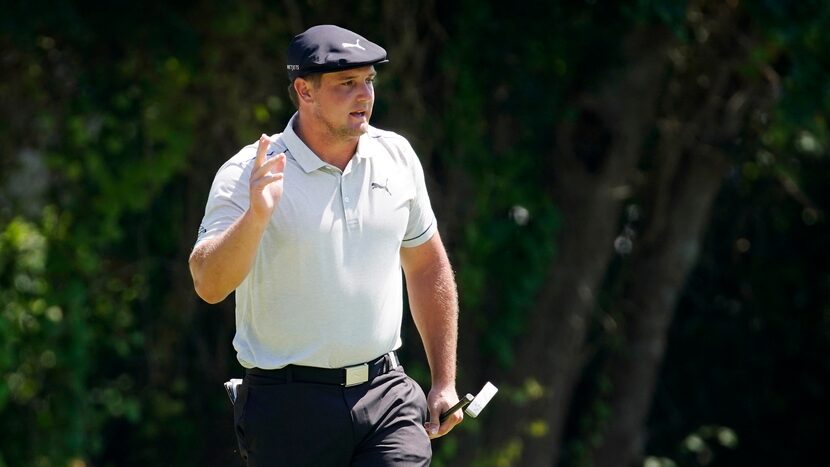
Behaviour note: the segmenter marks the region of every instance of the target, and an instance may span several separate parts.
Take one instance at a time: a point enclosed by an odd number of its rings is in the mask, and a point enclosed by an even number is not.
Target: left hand
[[[453,429],[454,426],[460,423],[463,419],[463,410],[458,410],[452,414],[442,423],[439,422],[440,415],[459,401],[455,388],[450,386],[441,388],[434,386],[429,393],[427,399],[430,420],[423,425],[430,439],[434,439],[443,436]]]

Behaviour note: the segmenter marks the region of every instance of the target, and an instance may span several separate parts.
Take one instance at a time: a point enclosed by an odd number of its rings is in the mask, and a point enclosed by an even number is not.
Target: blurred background
[[[262,133],[281,132],[293,110],[286,93],[285,48],[291,37],[314,24],[335,22],[386,47],[391,61],[381,67],[373,125],[407,135],[423,162],[435,211],[456,272],[461,300],[458,392],[475,392],[489,379],[502,389],[489,408],[434,444],[436,466],[801,466],[826,458],[827,416],[830,412],[830,264],[828,112],[830,108],[830,3],[817,0],[708,0],[546,1],[315,1],[53,2],[3,2],[0,37],[0,466],[238,466],[230,403],[221,382],[242,375],[233,350],[233,298],[211,307],[196,298],[187,265],[212,178],[223,162]],[[407,314],[402,360],[410,373],[428,390],[428,367],[416,332]]]

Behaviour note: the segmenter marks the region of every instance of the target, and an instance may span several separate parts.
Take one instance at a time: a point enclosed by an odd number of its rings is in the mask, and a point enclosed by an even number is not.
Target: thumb
[[[429,435],[435,435],[438,433],[440,426],[440,410],[432,404],[429,408],[429,413],[430,417],[429,421],[424,424],[425,429]]]

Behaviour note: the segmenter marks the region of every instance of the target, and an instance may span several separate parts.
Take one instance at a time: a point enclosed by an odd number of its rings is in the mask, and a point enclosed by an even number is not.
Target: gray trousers
[[[423,427],[428,418],[426,398],[420,386],[405,374],[401,366],[363,384],[351,387],[328,384],[280,381],[260,375],[246,374],[234,405],[234,419],[240,453],[250,467],[275,466],[312,466],[316,467],[335,466],[373,467],[378,466],[429,466],[432,454],[430,441]]]

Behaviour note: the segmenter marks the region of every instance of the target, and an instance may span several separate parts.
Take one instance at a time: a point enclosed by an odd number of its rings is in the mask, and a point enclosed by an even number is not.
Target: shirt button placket
[[[348,181],[349,179],[354,178],[345,174],[341,176],[341,194],[343,203],[345,220],[346,220],[346,226],[348,230],[353,230],[358,227],[357,210],[354,197],[350,195],[351,191]]]

